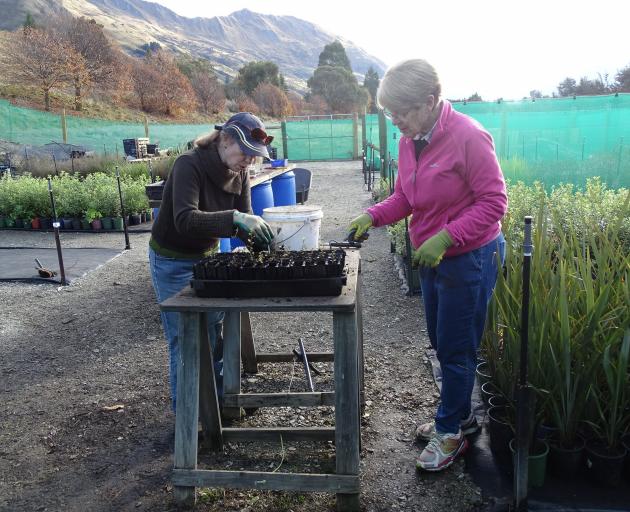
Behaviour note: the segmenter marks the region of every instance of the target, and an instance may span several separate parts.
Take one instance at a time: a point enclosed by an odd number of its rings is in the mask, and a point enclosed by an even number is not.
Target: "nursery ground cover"
[[[56,248],[42,248],[24,247],[6,248],[0,247],[0,281],[30,281],[60,283],[60,273],[57,252]],[[66,248],[63,252],[63,259],[66,279],[69,283],[83,276],[88,272],[106,264],[112,259],[121,254],[122,250],[106,248]],[[36,265],[35,258],[39,260],[43,267],[55,271],[57,275],[50,279],[40,277],[35,269]],[[0,234],[0,242],[2,238]]]

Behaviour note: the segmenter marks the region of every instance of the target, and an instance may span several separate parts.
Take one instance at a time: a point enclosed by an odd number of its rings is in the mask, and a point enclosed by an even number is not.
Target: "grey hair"
[[[437,73],[434,67],[423,59],[410,59],[396,64],[388,69],[380,83],[377,93],[377,105],[381,108],[386,108],[396,112],[401,112],[422,105],[430,95],[434,95],[437,101],[441,93],[441,84]]]

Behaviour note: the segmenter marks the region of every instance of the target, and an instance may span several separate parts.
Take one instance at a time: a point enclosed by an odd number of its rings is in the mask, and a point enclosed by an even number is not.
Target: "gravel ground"
[[[132,249],[66,288],[41,285],[0,283],[0,511],[80,511],[175,510],[170,479],[175,419],[170,410],[166,349],[150,279],[146,251],[149,234],[131,234]],[[363,443],[361,456],[362,504],[365,511],[406,510],[410,511],[475,510],[485,505],[461,460],[439,474],[417,474],[413,463],[420,450],[411,440],[416,423],[432,418],[438,397],[424,353],[428,343],[419,297],[405,297],[390,253],[387,233],[380,229],[374,231],[362,250],[366,397],[368,401],[362,424]],[[324,206],[321,241],[342,238],[349,220],[370,203],[370,194],[363,189],[360,168],[356,162],[308,164],[314,175],[308,203]],[[334,446],[305,443],[266,446],[250,443],[228,445],[222,454],[201,453],[199,467],[323,471],[334,470]],[[321,313],[251,315],[256,344],[259,351],[290,351],[302,336],[308,351],[320,351],[332,347],[332,315]],[[334,510],[334,495],[318,494],[241,491],[204,489],[199,492],[197,511],[249,511],[268,510],[321,511]],[[331,408],[263,409],[242,421],[243,425],[333,425],[334,414]],[[244,390],[306,390],[301,366],[289,364],[262,365],[258,374],[244,376]],[[122,234],[62,234],[62,245],[69,247],[124,247]],[[0,232],[0,246],[55,246],[51,235],[32,232]],[[325,373],[314,380],[319,390],[331,389],[332,365],[317,364]]]

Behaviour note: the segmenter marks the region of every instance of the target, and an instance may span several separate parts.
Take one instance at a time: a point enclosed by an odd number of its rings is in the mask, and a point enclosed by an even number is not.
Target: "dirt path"
[[[146,262],[147,234],[133,234],[131,250],[61,291],[49,285],[0,284],[0,511],[174,511],[170,481],[174,425],[168,397],[167,353]],[[418,475],[413,466],[420,449],[410,441],[416,422],[432,417],[437,397],[423,353],[427,343],[419,297],[405,298],[389,252],[389,240],[384,230],[374,230],[362,253],[367,409],[363,419],[362,504],[367,511],[406,510],[470,510],[481,503],[481,495],[464,469],[463,460],[442,474]],[[370,203],[357,163],[307,164],[315,172],[309,203],[324,206],[321,241],[342,237],[349,220]],[[334,447],[302,444],[279,446],[228,445],[224,454],[200,456],[200,465],[250,469],[282,467],[282,471],[334,469]],[[260,351],[291,350],[302,335],[308,350],[317,351],[332,344],[332,320],[325,314],[252,315],[255,338]],[[197,511],[246,510],[333,511],[334,496],[313,494],[202,490]],[[304,379],[300,368],[289,365],[265,365],[257,375],[245,376],[245,389],[304,391]],[[243,423],[331,425],[334,416],[330,408],[308,409],[261,410]],[[63,245],[122,247],[121,235],[63,235]],[[0,232],[0,246],[52,245],[51,235]],[[316,380],[317,389],[330,389],[331,368],[321,364],[326,373]]]

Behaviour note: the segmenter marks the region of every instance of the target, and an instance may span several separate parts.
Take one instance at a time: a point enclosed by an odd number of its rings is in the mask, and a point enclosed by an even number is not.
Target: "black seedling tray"
[[[343,287],[346,283],[346,276],[337,277],[309,279],[265,280],[202,280],[192,279],[191,284],[196,296],[209,298],[213,297],[236,298],[320,296],[336,296],[340,295]]]
[[[194,265],[191,285],[197,295],[203,297],[250,297],[312,296],[339,295],[346,280],[344,275],[345,253],[341,248],[336,250],[302,251],[283,251],[252,253],[222,253],[213,255]]]

